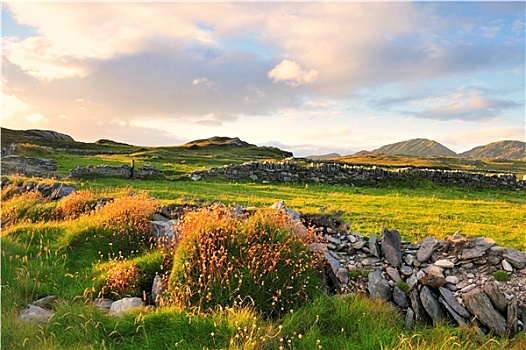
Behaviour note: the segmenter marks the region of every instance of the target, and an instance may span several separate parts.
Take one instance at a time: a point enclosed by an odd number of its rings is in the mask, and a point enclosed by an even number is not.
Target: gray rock
[[[407,277],[406,283],[408,284],[409,290],[410,290],[414,289],[417,285],[418,284],[418,280],[416,274],[413,273],[408,279]]]
[[[360,240],[358,241],[357,241],[350,246],[355,249],[359,249],[363,248],[363,247],[365,243],[364,241]]]
[[[301,216],[299,212],[296,211],[289,208],[286,208],[285,211],[293,220],[300,220]]]
[[[472,314],[476,316],[478,320],[489,328],[494,333],[498,335],[504,335],[506,331],[506,321],[502,315],[494,308],[488,296],[479,288],[475,288],[467,293],[463,294],[462,298],[467,308]]]
[[[475,248],[470,248],[472,249],[464,249],[461,254],[460,257],[460,259],[466,260],[470,259],[474,259],[482,257],[485,253],[484,251],[481,251]]]
[[[449,269],[454,267],[455,265],[453,262],[447,259],[440,259],[435,262],[434,265],[438,267],[443,268]]]
[[[151,232],[152,236],[158,239],[158,242],[164,245],[172,244],[173,243],[177,245],[179,242],[179,233],[178,228],[179,220],[173,219],[175,220],[161,221],[151,221]]]
[[[93,305],[102,311],[107,312],[109,312],[112,304],[113,302],[113,300],[101,298],[96,298],[93,303]]]
[[[121,315],[130,311],[137,308],[142,308],[144,305],[141,299],[137,297],[132,297],[130,298],[124,298],[120,300],[113,302],[110,308],[110,314],[114,316],[121,316]]]
[[[455,284],[455,285],[460,282],[459,277],[451,275],[450,276],[446,276],[445,281],[447,282],[445,283]]]
[[[482,237],[478,237],[474,239],[475,249],[476,249],[480,251],[485,251],[495,245],[495,240],[494,240],[490,238]]]
[[[494,307],[500,312],[504,315],[506,311],[508,304],[504,295],[499,289],[497,284],[493,281],[488,281],[484,286],[483,290],[485,294],[489,297]]]
[[[439,242],[433,237],[431,236],[427,236],[423,241],[420,248],[417,252],[417,253],[416,257],[418,261],[423,262],[427,261],[435,251],[438,246]]]
[[[407,311],[405,319],[405,327],[406,329],[410,329],[412,326],[415,314],[413,310],[410,308],[408,308]]]
[[[372,298],[374,299],[389,300],[391,296],[391,289],[387,280],[382,277],[381,271],[377,270],[373,272],[368,274],[368,289]]]
[[[416,321],[426,324],[430,323],[430,320],[425,310],[422,305],[419,294],[418,290],[416,288],[409,292],[409,296],[411,303],[411,308],[413,309],[415,316]]]
[[[160,214],[156,213],[155,213],[153,214],[152,215],[152,221],[160,221],[165,222],[163,221],[168,221],[168,219],[164,216]]]
[[[444,306],[447,311],[453,318],[458,324],[461,327],[469,327],[469,325],[464,318],[457,313],[445,300],[442,295],[441,295],[438,300]]]
[[[282,199],[281,201],[279,201],[273,204],[270,208],[273,209],[284,209],[285,207],[285,203]]]
[[[405,276],[409,276],[413,273],[413,269],[409,266],[403,266],[400,268],[400,272]]]
[[[162,277],[158,275],[156,275],[153,282],[152,287],[152,299],[155,305],[158,306],[160,305],[161,297],[165,290],[165,286],[163,282]]]
[[[408,254],[404,256],[403,259],[406,264],[412,266],[414,264],[415,260],[415,256],[411,254]]]
[[[420,298],[423,306],[427,313],[431,318],[434,325],[444,320],[446,316],[440,306],[437,299],[433,294],[431,290],[428,286],[424,286],[420,293]]]
[[[29,305],[28,308],[23,310],[19,312],[19,316],[21,320],[32,322],[39,324],[47,323],[52,318],[53,314],[52,312],[48,310],[38,306],[33,305]]]
[[[461,316],[467,318],[471,317],[470,316],[469,312],[457,301],[454,295],[450,290],[446,288],[440,287],[439,290],[440,293],[445,302],[457,313]]]
[[[509,249],[506,249],[506,253],[503,254],[503,257],[517,269],[521,269],[525,267],[526,265],[526,254],[511,248],[507,248]]]
[[[397,286],[396,285],[393,289],[393,299],[397,305],[398,305],[402,308],[407,308],[409,305],[406,294]]]
[[[395,282],[400,282],[401,280],[401,278],[399,273],[397,269],[390,266],[389,265],[386,269],[386,271],[389,277]]]
[[[345,268],[339,268],[336,274],[336,276],[341,283],[343,284],[347,284],[349,281],[348,270]]]
[[[373,233],[372,232],[369,236],[369,245],[370,253],[375,256],[378,257],[380,257],[380,250],[378,244],[376,235]]]
[[[517,334],[519,329],[518,324],[519,321],[518,316],[518,306],[517,299],[513,298],[507,306],[507,323],[506,332],[509,337],[512,337]]]
[[[381,245],[381,249],[382,253],[387,261],[394,267],[398,267],[402,264],[401,246],[401,238],[400,233],[396,230],[390,230],[384,229],[382,232]]]
[[[508,272],[513,272],[513,268],[511,264],[505,259],[503,259],[501,263],[503,269]]]
[[[49,309],[51,308],[52,304],[56,302],[58,298],[56,296],[52,295],[51,296],[47,296],[38,300],[33,303],[34,306],[37,306],[42,308]]]

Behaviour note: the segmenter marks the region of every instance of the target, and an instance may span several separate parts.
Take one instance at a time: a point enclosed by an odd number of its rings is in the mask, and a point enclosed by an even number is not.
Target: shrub
[[[495,280],[500,282],[504,282],[508,280],[508,275],[506,271],[501,270],[494,272],[493,276]]]
[[[271,317],[278,316],[301,304],[314,295],[320,286],[316,261],[302,242],[290,232],[291,220],[287,215],[274,211],[257,211],[244,221],[235,218],[227,208],[219,206],[212,209],[204,209],[186,215],[180,225],[181,241],[174,255],[173,267],[169,282],[168,301],[185,306],[194,306],[202,310],[207,310],[214,307],[253,306],[264,315]]]
[[[55,209],[55,214],[58,219],[76,219],[81,215],[90,211],[90,206],[96,199],[94,194],[91,191],[84,190],[80,191],[75,191],[70,195],[64,198],[59,202],[59,206]]]
[[[137,287],[138,287],[139,275],[139,271],[135,263],[126,259],[122,256],[112,258],[106,263],[101,266],[107,273],[104,286],[103,286],[99,295],[100,297],[113,298],[119,299],[128,296],[137,296],[141,294]]]

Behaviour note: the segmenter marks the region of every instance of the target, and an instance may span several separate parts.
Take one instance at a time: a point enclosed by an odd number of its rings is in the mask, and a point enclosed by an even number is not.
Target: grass
[[[139,310],[117,319],[99,311],[90,304],[104,286],[121,288],[122,294],[137,294],[144,299],[155,273],[166,276],[172,271],[172,261],[165,251],[158,250],[145,238],[149,217],[157,204],[208,204],[216,200],[228,205],[236,204],[251,207],[267,207],[279,200],[285,200],[287,207],[306,213],[317,213],[319,208],[329,205],[329,210],[343,210],[342,219],[350,223],[352,231],[364,234],[379,233],[384,228],[399,230],[404,239],[414,241],[429,235],[442,238],[459,230],[468,235],[492,237],[499,245],[524,250],[526,199],[522,193],[503,190],[481,190],[439,186],[429,182],[389,184],[376,187],[350,187],[313,184],[264,184],[246,181],[232,182],[219,179],[209,179],[193,182],[182,176],[192,170],[253,159],[250,152],[234,154],[228,149],[135,148],[133,155],[105,155],[85,157],[26,147],[27,156],[39,152],[44,156],[57,160],[61,175],[78,165],[129,164],[133,157],[137,167],[149,163],[166,172],[168,179],[160,181],[140,180],[132,181],[107,178],[74,179],[65,181],[79,190],[76,194],[62,201],[48,202],[33,194],[17,195],[13,187],[2,189],[1,283],[2,311],[1,336],[2,348],[11,349],[281,349],[526,349],[526,338],[523,334],[512,340],[482,336],[471,329],[462,329],[445,324],[432,327],[417,327],[410,330],[403,329],[403,315],[384,303],[358,296],[342,299],[329,297],[321,293],[311,297],[303,306],[291,306],[279,317],[268,319],[250,305],[209,308],[207,312],[188,305]],[[37,325],[20,321],[16,314],[30,302],[48,295],[56,295],[58,299],[54,316],[48,324]],[[99,197],[116,198],[114,203],[92,212],[90,206]],[[52,183],[53,180],[11,178],[17,185],[29,181]],[[122,149],[126,146],[96,145],[100,149]],[[272,154],[263,152],[258,156],[271,158]],[[137,272],[140,278],[132,281]]]

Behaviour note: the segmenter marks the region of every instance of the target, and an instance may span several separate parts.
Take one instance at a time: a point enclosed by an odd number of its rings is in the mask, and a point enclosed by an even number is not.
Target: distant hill
[[[76,142],[71,136],[61,133],[55,131],[45,130],[32,129],[28,130],[14,130],[1,127],[1,141],[2,145],[7,145],[13,143],[36,142],[42,143],[59,142]]]
[[[250,144],[246,142],[241,140],[237,137],[232,138],[230,137],[223,137],[215,136],[210,138],[194,140],[182,145],[182,147],[194,148],[205,147],[257,147],[256,145]]]
[[[372,153],[375,153],[391,155],[405,155],[421,157],[434,156],[456,156],[456,153],[436,141],[419,138],[386,145],[372,151]]]
[[[259,157],[272,157],[285,158],[293,156],[292,152],[282,150],[276,147],[264,146],[258,146],[241,140],[237,137],[223,137],[215,136],[210,138],[191,141],[179,147],[202,151],[209,150],[214,150],[227,152],[231,154],[252,154]]]
[[[493,158],[497,159],[520,160],[526,160],[526,143],[524,142],[513,140],[506,140],[502,141],[494,142],[483,146],[479,146],[467,151],[458,155],[465,157],[478,158]]]
[[[318,155],[313,155],[305,156],[304,158],[310,159],[313,160],[322,160],[327,159],[338,158],[342,157],[340,154],[336,153],[328,153],[330,154]]]

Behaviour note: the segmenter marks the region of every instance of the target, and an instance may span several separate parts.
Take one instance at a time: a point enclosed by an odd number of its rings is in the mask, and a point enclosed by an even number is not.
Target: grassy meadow
[[[321,289],[310,294],[303,304],[269,318],[248,302],[235,303],[235,294],[229,306],[208,308],[172,303],[156,309],[150,307],[132,312],[120,318],[110,316],[92,306],[92,300],[108,289],[114,294],[145,297],[154,275],[173,275],[172,265],[184,257],[175,259],[171,251],[158,247],[148,239],[148,221],[157,206],[171,203],[206,205],[218,200],[225,204],[262,208],[284,199],[287,206],[303,213],[318,213],[321,207],[330,206],[327,211],[343,210],[342,219],[349,222],[353,232],[380,234],[382,228],[398,229],[405,240],[418,240],[430,235],[440,239],[459,231],[467,235],[492,237],[500,245],[526,251],[526,196],[520,192],[501,190],[479,190],[439,186],[429,182],[388,184],[376,187],[354,187],[307,184],[233,182],[223,179],[204,179],[194,182],[183,176],[192,170],[250,160],[251,154],[230,153],[222,149],[202,151],[176,148],[142,149],[131,155],[82,156],[63,154],[38,148],[24,147],[25,152],[48,152],[40,156],[57,160],[61,176],[78,165],[128,164],[133,157],[137,167],[147,163],[167,172],[166,180],[129,180],[109,178],[68,179],[63,181],[77,188],[77,193],[61,201],[49,202],[33,194],[16,195],[9,187],[2,190],[1,279],[1,349],[335,349],[526,349],[526,336],[522,334],[511,340],[481,335],[474,329],[462,329],[446,323],[431,328],[420,325],[404,330],[404,316],[389,304],[370,300],[362,295],[341,298],[326,295]],[[54,315],[48,323],[39,325],[21,321],[17,315],[29,303],[47,295],[57,295]],[[100,197],[115,198],[114,202],[96,211],[85,209]],[[32,181],[52,183],[53,179],[11,178],[12,183]],[[267,281],[287,280],[285,271]],[[268,152],[257,157],[271,157]],[[230,226],[221,223],[221,230]]]

